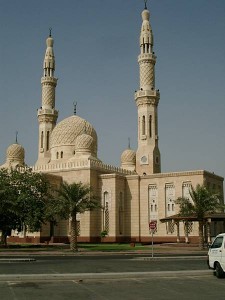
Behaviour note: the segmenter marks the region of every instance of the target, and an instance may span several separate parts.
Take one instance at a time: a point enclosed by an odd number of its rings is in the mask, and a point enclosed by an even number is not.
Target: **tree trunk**
[[[5,246],[6,248],[7,246],[7,235],[5,231],[3,229],[2,231],[1,240],[1,244]]]
[[[71,232],[70,247],[71,251],[76,252],[78,251],[77,238],[77,225],[76,214],[71,216],[72,217],[71,222]]]
[[[203,229],[203,222],[201,219],[199,222],[199,249],[203,250],[204,248],[204,244]]]

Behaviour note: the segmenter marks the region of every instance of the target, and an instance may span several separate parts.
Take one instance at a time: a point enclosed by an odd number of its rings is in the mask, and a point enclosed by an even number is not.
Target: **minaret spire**
[[[149,0],[144,0],[145,4],[145,8],[147,11],[147,1]]]
[[[16,144],[18,144],[18,131],[16,131]]]
[[[161,171],[160,160],[160,153],[158,147],[158,122],[157,109],[160,96],[159,91],[155,89],[155,70],[156,56],[153,50],[154,43],[153,40],[153,34],[150,22],[150,13],[147,7],[147,0],[145,0],[145,8],[142,12],[142,23],[140,35],[140,55],[138,56],[138,60],[140,72],[140,89],[135,94],[135,99],[138,110],[138,148],[136,154],[136,170],[138,174],[147,174],[158,173]]]
[[[55,67],[55,59],[53,47],[54,41],[52,37],[52,30],[53,29],[49,28],[49,35],[46,40],[46,48],[43,65],[43,77],[41,78],[42,90],[42,105],[40,109],[38,109],[39,133],[39,148],[38,159],[37,164],[44,164],[50,161],[50,138],[52,131],[55,127],[58,115],[58,111],[55,110],[55,90],[57,83],[57,78],[54,77]]]
[[[52,29],[50,27],[49,32],[49,36],[46,41],[47,48],[46,49],[44,61],[43,66],[44,73],[43,76],[46,77],[54,77],[55,65],[55,60],[53,48],[54,41],[51,34]]]

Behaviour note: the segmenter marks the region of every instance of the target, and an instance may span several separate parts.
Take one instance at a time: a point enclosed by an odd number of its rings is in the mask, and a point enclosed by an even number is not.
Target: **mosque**
[[[223,194],[223,178],[212,173],[202,170],[166,173],[161,173],[161,162],[159,146],[158,119],[158,106],[160,98],[160,93],[155,84],[155,67],[157,58],[154,49],[153,33],[150,23],[150,13],[145,4],[145,8],[142,12],[142,22],[140,34],[140,53],[138,57],[140,81],[140,86],[134,97],[137,109],[137,150],[125,149],[121,155],[121,166],[117,167],[102,162],[98,155],[98,136],[92,125],[86,120],[75,114],[57,123],[58,113],[56,108],[55,93],[57,82],[55,75],[55,60],[53,48],[54,40],[50,34],[46,41],[47,46],[43,64],[43,77],[41,78],[42,96],[41,106],[37,113],[39,127],[38,146],[38,159],[33,167],[33,171],[49,174],[52,186],[57,188],[63,180],[69,183],[81,182],[90,184],[96,193],[100,197],[103,209],[79,215],[77,222],[79,234],[78,241],[83,242],[93,242],[100,241],[101,232],[106,230],[107,236],[103,239],[107,242],[148,242],[152,239],[149,224],[154,224],[154,238],[156,242],[196,242],[198,234],[198,224],[192,220],[187,220],[175,218],[179,211],[175,201],[179,197],[190,197],[189,188],[198,184],[203,184]],[[58,242],[68,242],[70,235],[70,220],[63,220],[56,225],[50,224],[43,225],[41,232],[12,234],[10,240],[14,241],[41,242],[45,241]],[[7,168],[25,165],[25,150],[20,144],[16,143],[8,147],[6,161],[1,167]],[[225,231],[225,221],[209,218],[206,230],[208,236],[215,235],[218,230],[218,226],[222,226]]]

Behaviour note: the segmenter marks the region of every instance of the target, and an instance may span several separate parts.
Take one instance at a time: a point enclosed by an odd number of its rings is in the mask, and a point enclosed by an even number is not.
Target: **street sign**
[[[154,221],[150,221],[149,224],[149,229],[154,230],[156,230],[157,226],[157,222],[155,219]]]
[[[153,235],[155,232],[157,228],[157,220],[151,220],[149,223],[149,230],[151,231],[152,237],[152,259],[154,255],[153,252],[153,243],[154,245],[153,240]]]

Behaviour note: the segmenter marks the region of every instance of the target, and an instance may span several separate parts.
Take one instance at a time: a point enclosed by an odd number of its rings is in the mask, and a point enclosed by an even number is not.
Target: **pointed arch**
[[[41,132],[41,148],[43,148],[44,136],[44,132],[42,130]]]
[[[50,134],[50,133],[51,132],[47,131],[46,144],[46,149],[48,152],[49,148]]]
[[[146,133],[146,123],[145,116],[142,116],[142,135],[145,135]]]
[[[149,118],[149,136],[151,139],[152,135],[152,115],[150,115]]]

